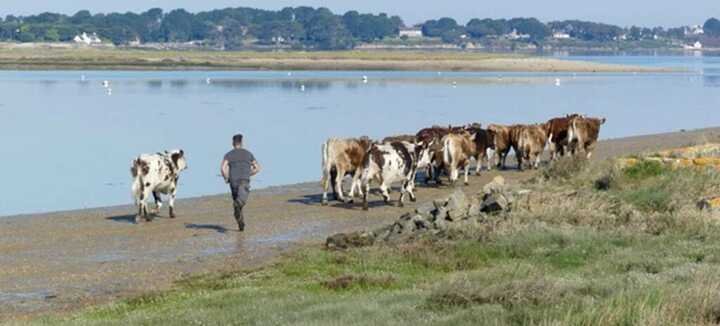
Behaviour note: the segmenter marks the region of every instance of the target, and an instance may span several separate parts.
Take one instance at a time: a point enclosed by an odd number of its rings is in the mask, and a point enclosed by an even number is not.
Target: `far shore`
[[[0,47],[0,70],[269,70],[292,71],[309,70],[344,71],[454,71],[481,72],[529,72],[636,73],[679,72],[677,69],[620,65],[565,60],[510,54],[500,54],[465,52],[370,51],[303,52],[298,51],[280,52],[256,52],[246,51],[236,52],[214,51],[158,51],[82,48],[10,48]]]

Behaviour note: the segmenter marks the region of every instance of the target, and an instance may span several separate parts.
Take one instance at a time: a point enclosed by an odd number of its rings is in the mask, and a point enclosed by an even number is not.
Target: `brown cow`
[[[398,135],[396,136],[392,136],[384,138],[381,142],[382,144],[396,142],[404,142],[415,143],[416,141],[416,136],[414,135]]]
[[[523,126],[521,125],[516,125],[506,126],[494,124],[490,124],[487,129],[494,133],[494,137],[496,161],[496,165],[498,168],[505,169],[507,156],[512,148],[517,152],[517,146],[519,137],[519,133]]]
[[[416,136],[417,142],[427,144],[429,144],[429,153],[431,161],[427,169],[425,182],[426,184],[432,179],[437,185],[441,184],[440,176],[445,166],[443,158],[443,143],[442,139],[447,135],[451,133],[458,133],[463,131],[464,127],[456,127],[448,126],[447,128],[438,126],[437,125],[430,128],[426,128],[419,131]]]
[[[372,144],[369,138],[365,137],[355,139],[330,139],[325,142],[322,147],[322,181],[323,191],[322,204],[326,206],[328,201],[327,196],[328,188],[332,184],[333,191],[335,199],[345,202],[345,200],[342,189],[342,182],[346,175],[351,175],[353,179],[349,196],[351,202],[356,189],[359,191],[359,195],[362,196],[362,191],[359,183],[365,157]]]
[[[481,128],[481,125],[476,123],[469,126],[465,129],[472,135],[474,135],[475,155],[473,158],[477,161],[476,172],[476,176],[481,173],[483,162],[487,162],[487,170],[491,169],[490,157],[487,156],[487,150],[490,149],[495,150],[495,132],[491,130]]]
[[[548,134],[549,124],[540,124],[538,125],[531,125],[523,126],[518,129],[518,141],[516,149],[516,155],[518,162],[518,167],[521,171],[524,168],[523,163],[528,162],[531,168],[538,169],[543,151],[547,142]]]
[[[466,131],[459,133],[451,133],[443,138],[443,160],[449,171],[449,178],[451,183],[455,184],[459,176],[459,170],[464,168],[464,181],[465,185],[469,184],[468,181],[469,167],[471,162],[471,158],[475,157],[477,149],[474,141],[476,136]]]
[[[574,154],[581,150],[586,153],[588,160],[591,156],[598,139],[601,126],[606,122],[606,118],[588,118],[580,116],[572,119],[570,124],[569,135],[569,141],[571,150],[574,156]]]
[[[568,150],[569,140],[569,133],[570,123],[573,118],[580,117],[580,114],[572,114],[561,117],[551,119],[547,122],[549,134],[548,135],[548,142],[552,160],[557,160],[560,156],[564,156]]]

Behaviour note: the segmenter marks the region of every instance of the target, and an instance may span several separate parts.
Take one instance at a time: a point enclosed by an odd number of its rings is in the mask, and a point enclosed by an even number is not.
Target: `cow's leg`
[[[470,163],[468,159],[464,167],[464,183],[465,185],[469,185],[468,177],[470,168]]]
[[[172,189],[171,189],[169,201],[169,216],[172,220],[173,219],[176,217],[174,209],[174,205],[176,197],[176,195],[177,189],[175,184]]]
[[[380,188],[383,198],[384,201],[387,205],[390,201],[389,191],[389,187],[386,183],[385,180],[381,180],[380,183]]]
[[[345,202],[345,199],[342,188],[342,184],[346,171],[342,169],[338,168],[334,179],[335,187],[336,198],[338,201]]]
[[[157,191],[153,191],[152,193],[156,206],[154,214],[159,214],[162,207],[162,200],[161,196]]]
[[[337,181],[338,171],[336,168],[332,168],[330,172],[330,181],[332,189],[333,195],[333,200],[339,200],[338,192],[337,191],[338,183]],[[342,182],[342,177],[340,179]],[[340,186],[341,188],[341,183]]]
[[[323,174],[321,182],[322,183],[323,191],[321,205],[325,206],[326,205],[328,204],[328,192],[331,181],[331,177],[330,172],[325,169],[323,169]],[[333,186],[333,190],[334,192],[334,188]]]
[[[363,199],[363,210],[368,210],[368,197],[370,190],[370,178],[363,175],[362,182],[364,188]]]
[[[408,182],[404,180],[401,186],[400,194],[398,204],[399,207],[404,207],[404,199]]]
[[[517,151],[516,154],[516,158],[518,162],[518,169],[521,171],[523,171],[523,153],[519,151]]]
[[[150,221],[148,210],[147,200],[149,196],[150,196],[152,192],[149,187],[145,186],[143,186],[142,188],[141,186],[140,197],[138,203],[139,210],[138,215],[137,217],[136,215],[136,222],[139,222],[139,218],[143,217],[146,221]]]
[[[353,175],[352,180],[351,189],[349,195],[348,203],[353,203],[356,196],[355,190],[356,191],[357,189],[357,196],[363,197],[363,193],[361,185],[361,176],[362,170],[357,168]]]

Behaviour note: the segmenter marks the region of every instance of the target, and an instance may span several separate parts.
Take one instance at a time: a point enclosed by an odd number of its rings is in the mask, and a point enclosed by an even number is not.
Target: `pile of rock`
[[[499,176],[484,187],[482,193],[469,197],[461,190],[457,190],[448,197],[424,204],[416,208],[414,212],[405,214],[392,224],[371,232],[367,231],[344,234],[337,234],[327,239],[326,247],[330,249],[342,249],[372,245],[378,241],[392,242],[397,241],[403,241],[427,235],[436,236],[441,236],[451,231],[472,231],[487,221],[489,216],[510,211],[513,203],[513,198],[507,189],[503,178]]]

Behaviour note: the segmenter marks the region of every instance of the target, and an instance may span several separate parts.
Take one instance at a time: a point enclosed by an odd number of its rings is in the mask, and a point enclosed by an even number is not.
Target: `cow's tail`
[[[449,137],[443,140],[443,158],[444,164],[450,164],[452,156],[451,148],[450,143],[450,139]]]

